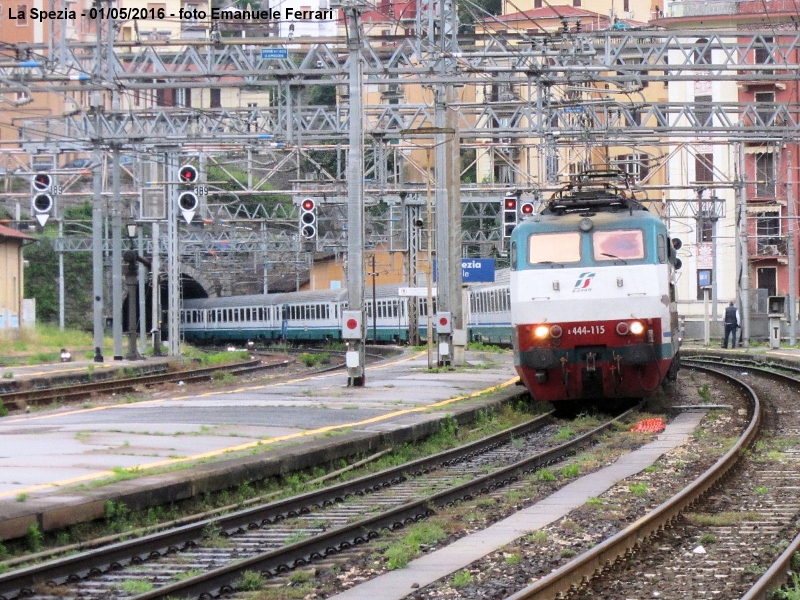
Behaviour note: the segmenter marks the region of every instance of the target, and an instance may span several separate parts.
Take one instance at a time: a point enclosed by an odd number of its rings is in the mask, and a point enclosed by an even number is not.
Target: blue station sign
[[[461,260],[462,276],[462,283],[494,282],[495,278],[495,259],[491,258],[466,258]]]

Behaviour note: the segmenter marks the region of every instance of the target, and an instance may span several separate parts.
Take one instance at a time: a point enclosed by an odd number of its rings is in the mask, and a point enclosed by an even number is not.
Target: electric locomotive
[[[517,372],[535,399],[545,401],[575,401],[650,396],[666,378],[675,379],[679,363],[679,341],[673,275],[680,262],[675,255],[681,241],[670,240],[664,223],[634,198],[623,171],[589,171],[554,194],[539,213],[518,224],[510,239],[511,276],[510,283],[512,338]]]

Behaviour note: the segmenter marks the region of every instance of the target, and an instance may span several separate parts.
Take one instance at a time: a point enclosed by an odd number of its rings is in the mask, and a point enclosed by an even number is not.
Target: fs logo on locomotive
[[[580,292],[589,291],[591,287],[592,282],[592,278],[596,276],[596,273],[592,272],[585,272],[580,274],[578,279],[573,289],[573,293]]]

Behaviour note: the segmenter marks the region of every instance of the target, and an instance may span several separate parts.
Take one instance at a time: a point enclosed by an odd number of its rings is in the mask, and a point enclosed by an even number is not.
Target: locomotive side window
[[[657,238],[657,251],[658,259],[659,263],[666,263],[667,258],[666,253],[666,240],[664,234],[659,234]]]
[[[598,261],[629,260],[645,259],[644,238],[642,230],[617,230],[615,231],[595,231],[592,238],[594,259]]]
[[[528,236],[528,262],[532,265],[543,264],[552,265],[550,264],[560,265],[567,263],[579,262],[581,257],[580,252],[580,232],[567,232],[563,233],[541,234]]]
[[[516,241],[512,241],[510,247],[510,253],[509,251],[510,259],[510,268],[512,271],[517,269],[517,246]]]

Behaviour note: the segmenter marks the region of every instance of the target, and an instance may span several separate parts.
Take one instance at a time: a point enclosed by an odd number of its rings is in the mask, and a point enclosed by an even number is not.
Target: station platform
[[[81,408],[63,408],[0,419],[0,434],[4,442],[0,457],[0,539],[21,538],[34,523],[44,532],[103,517],[106,501],[122,502],[134,510],[185,499],[201,493],[238,486],[243,482],[319,465],[423,438],[437,431],[444,420],[468,421],[479,411],[499,406],[525,393],[517,383],[511,351],[498,353],[467,353],[468,366],[450,371],[428,370],[426,353],[412,352],[367,367],[365,387],[349,389],[344,371],[286,378],[278,381],[252,382],[234,388],[169,392],[145,400]],[[142,471],[141,477],[119,481],[118,474]]]
[[[143,360],[130,361],[126,360],[117,361],[108,359],[103,362],[95,362],[91,360],[76,360],[68,362],[48,363],[29,365],[12,365],[0,367],[0,393],[30,388],[34,382],[41,387],[47,386],[66,385],[71,383],[86,382],[90,380],[97,381],[107,378],[116,376],[117,372],[123,369],[134,369],[141,374],[160,372],[166,370],[169,364],[175,362],[174,357],[150,357]]]

